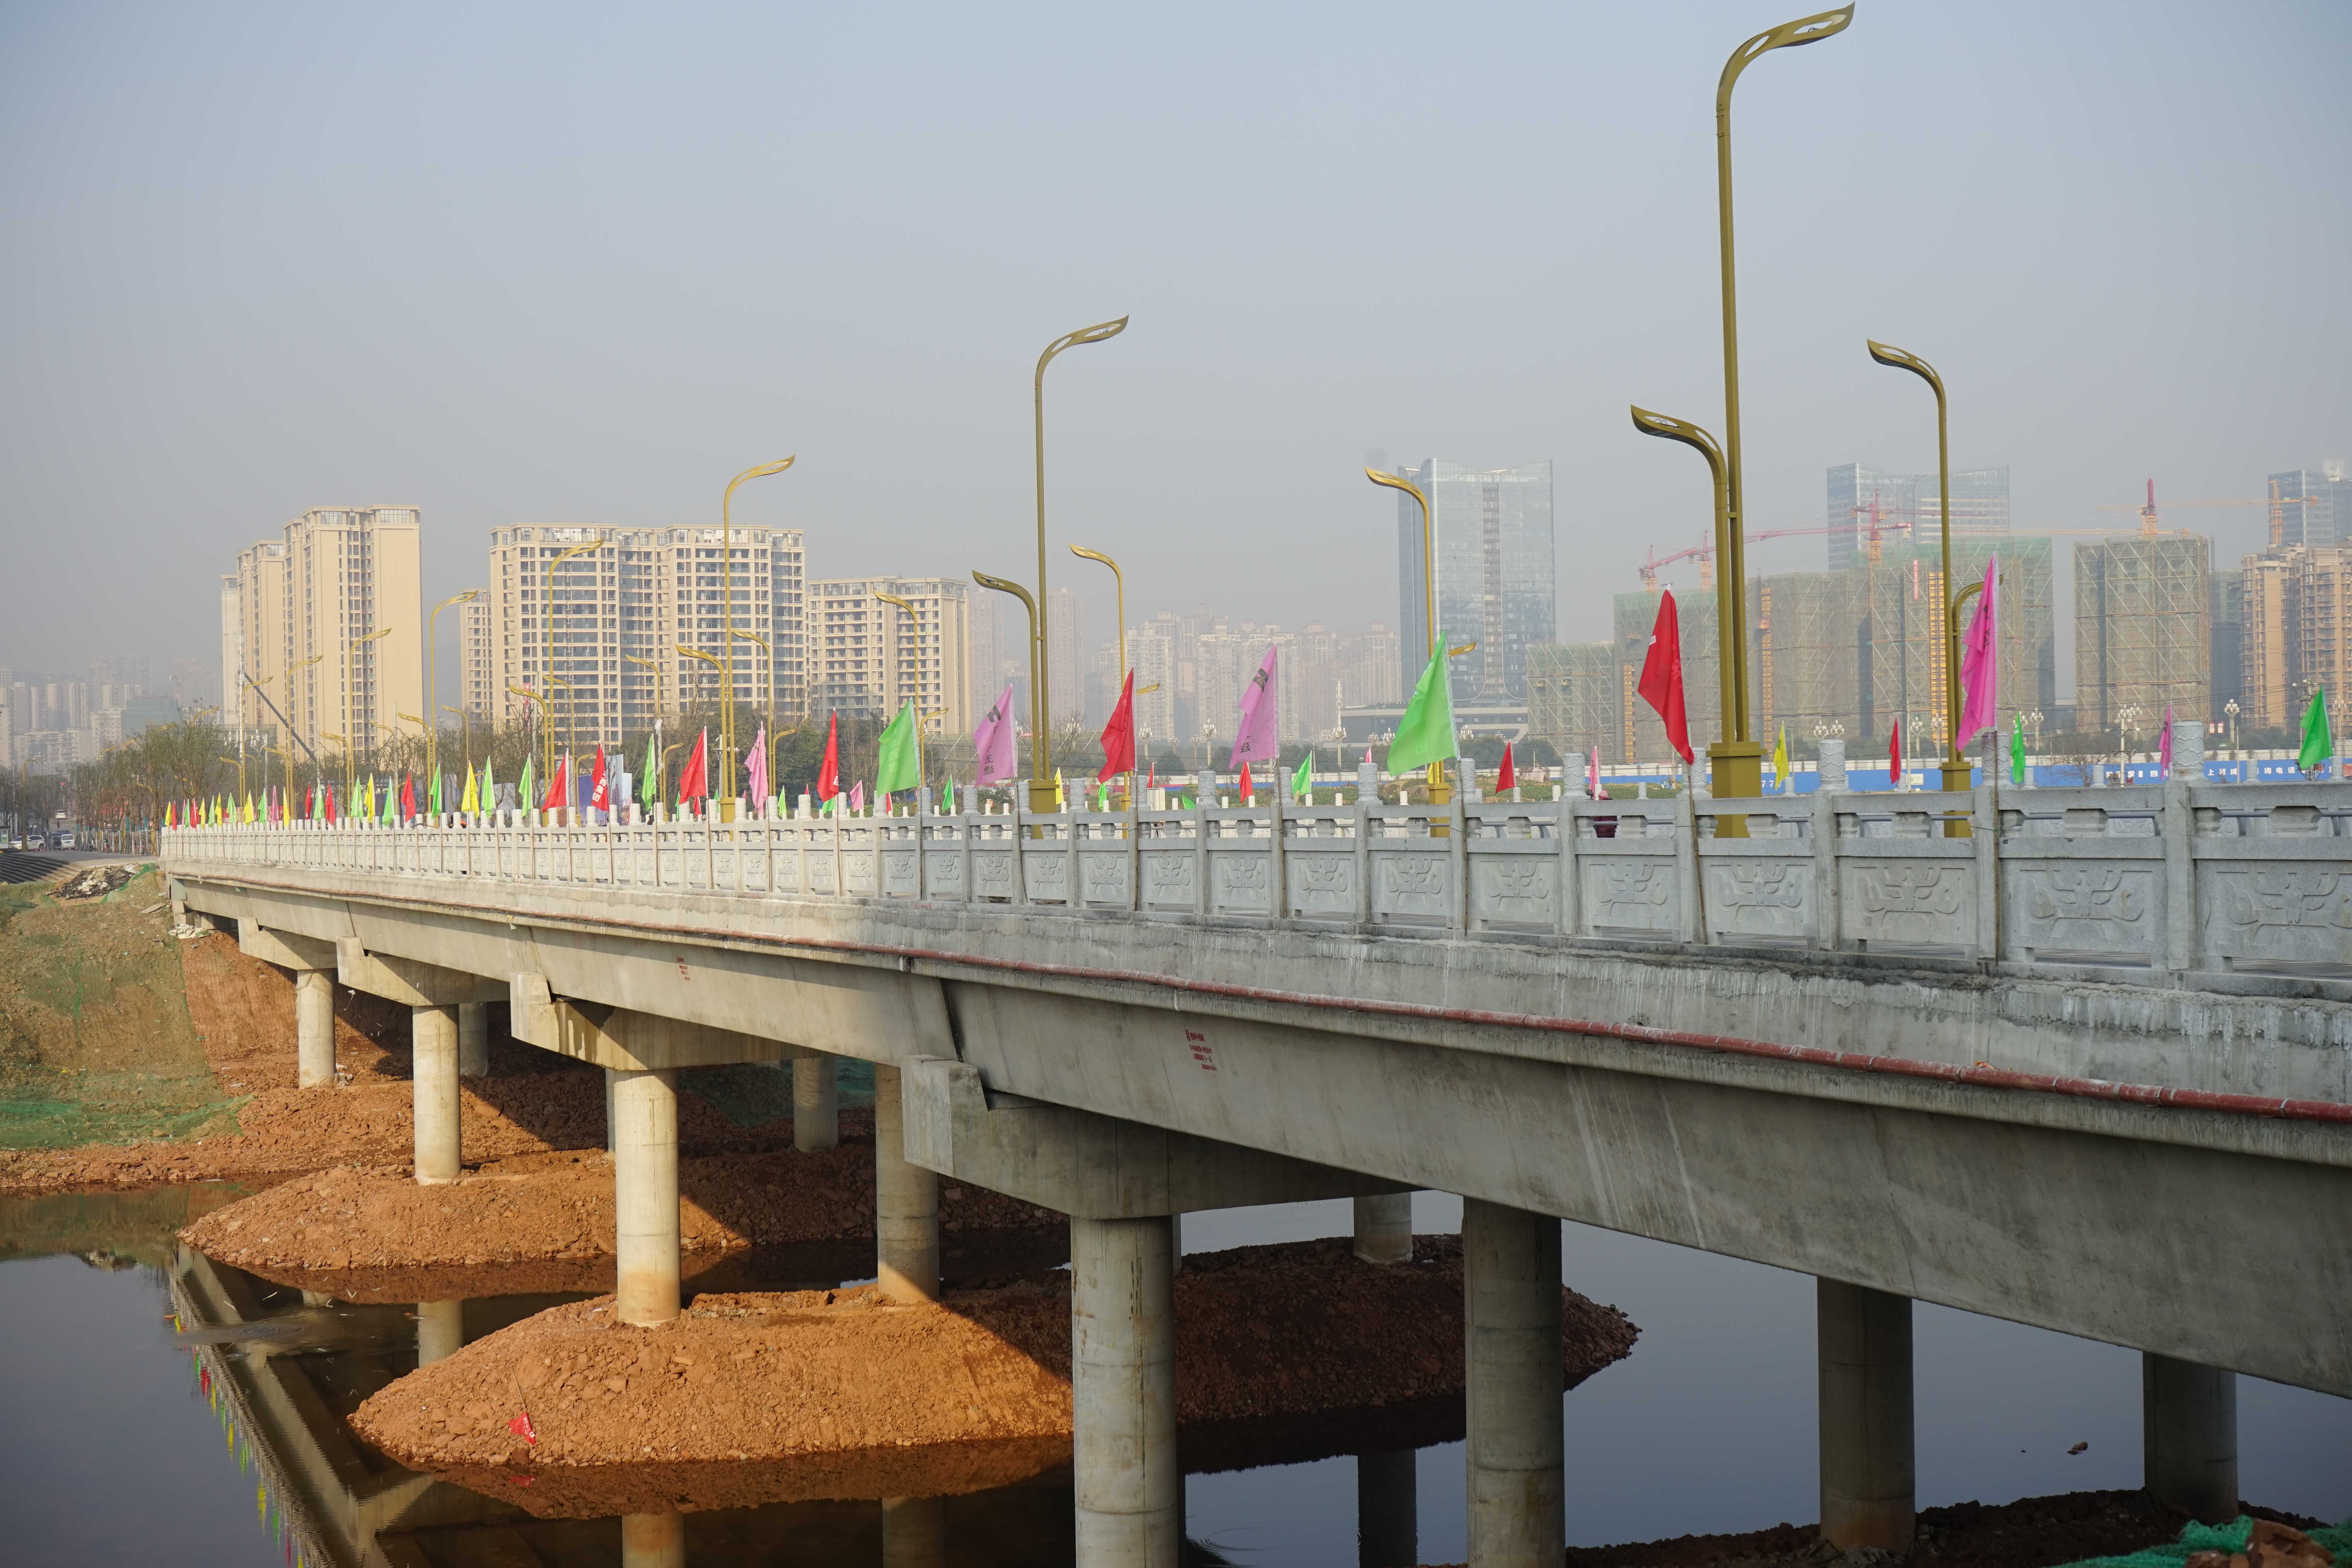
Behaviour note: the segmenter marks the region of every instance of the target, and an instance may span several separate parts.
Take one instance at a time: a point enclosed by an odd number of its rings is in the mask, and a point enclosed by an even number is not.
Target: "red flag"
[[[840,792],[837,718],[837,712],[829,715],[827,740],[815,787],[815,796],[820,802],[828,801]]]
[[[1243,805],[1247,805],[1253,804],[1254,786],[1248,762],[1244,762],[1237,784],[1238,795]]]
[[[1498,773],[1496,787],[1498,793],[1515,788],[1517,783],[1515,770],[1513,752],[1510,743],[1507,742]]]
[[[568,756],[558,756],[540,807],[543,810],[552,809],[561,805],[567,805],[569,793],[567,780]]]
[[[534,1426],[527,1410],[509,1418],[509,1428],[513,1435],[522,1437],[528,1444],[535,1446],[538,1440]]]
[[[1131,772],[1135,757],[1135,733],[1132,710],[1134,673],[1131,668],[1127,674],[1121,694],[1101,734],[1104,761],[1097,775],[1098,782]]]
[[[1669,742],[1686,763],[1694,760],[1685,711],[1682,659],[1679,646],[1678,615],[1671,590],[1664,591],[1638,686],[1639,694],[1660,714]]]
[[[400,814],[404,823],[413,819],[417,814],[413,777],[404,773],[400,799]]]
[[[336,795],[331,785],[327,786],[323,805],[324,820],[331,825],[338,820]]]
[[[307,820],[313,815],[314,804],[312,786],[306,786],[302,799],[301,816]]]
[[[1891,727],[1889,742],[1890,758],[1890,788],[1898,789],[1904,787],[1905,780],[1901,747],[1901,722],[1898,718]]]
[[[1147,788],[1156,787],[1156,762],[1150,765],[1147,780]]]
[[[708,731],[706,727],[700,733],[680,777],[677,793],[680,802],[706,798],[709,795],[708,752]]]
[[[596,751],[590,801],[590,807],[599,810],[609,810],[611,802],[606,757],[600,742]]]

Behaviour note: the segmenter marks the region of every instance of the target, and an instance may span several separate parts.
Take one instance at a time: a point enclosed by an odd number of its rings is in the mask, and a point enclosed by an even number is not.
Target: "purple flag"
[[[1279,758],[1277,647],[1270,647],[1242,698],[1240,722],[1229,767],[1238,767],[1249,762],[1277,762]]]
[[[977,763],[976,785],[982,786],[1009,782],[1015,777],[1017,763],[1017,737],[1013,717],[1013,687],[1008,682],[995,705],[992,707],[973,734]]]
[[[1996,607],[1998,556],[1988,561],[1979,607],[1966,632],[1961,662],[1962,707],[1954,739],[1955,750],[1965,746],[1979,731],[1997,723],[1998,672]]]
[[[2169,778],[2173,770],[2174,751],[2173,744],[2174,706],[2168,701],[2159,744],[2159,781]]]

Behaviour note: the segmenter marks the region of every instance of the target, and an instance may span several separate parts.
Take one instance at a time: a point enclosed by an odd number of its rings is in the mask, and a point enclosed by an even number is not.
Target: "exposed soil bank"
[[[1917,1543],[1905,1560],[1915,1568],[2043,1568],[2092,1557],[2121,1555],[2177,1541],[2189,1518],[2138,1490],[2093,1490],[2024,1499],[2000,1506],[1969,1502],[1919,1510]],[[1647,1542],[1568,1550],[1566,1568],[1817,1568],[1843,1561],[1843,1554],[1820,1542],[1816,1526],[1782,1523],[1768,1530],[1735,1534],[1685,1536]],[[2244,1512],[2309,1530],[2324,1522],[2247,1504]],[[1895,1560],[1874,1552],[1876,1562]]]
[[[769,1294],[703,1295],[674,1323],[646,1330],[614,1324],[609,1299],[557,1308],[500,1331],[377,1393],[353,1415],[353,1431],[396,1460],[550,1516],[731,1506],[756,1500],[950,1494],[1017,1479],[1004,1466],[1064,1462],[1070,1428],[1068,1275],[1055,1270],[989,1289],[950,1291],[939,1307],[887,1307],[868,1289]],[[1378,1267],[1356,1261],[1339,1239],[1190,1256],[1176,1282],[1178,1419],[1185,1425],[1423,1404],[1461,1393],[1462,1268],[1457,1237],[1419,1237],[1412,1263]],[[1622,1314],[1563,1289],[1565,1387],[1629,1353],[1638,1331]],[[509,1429],[526,1412],[538,1439],[534,1446]]]
[[[1,1121],[0,1191],[33,1192],[227,1179],[260,1184],[340,1165],[407,1173],[414,1150],[407,1008],[336,986],[337,1089],[298,1089],[293,993],[289,973],[243,954],[225,933],[181,943],[143,929],[163,920],[131,906],[152,879],[142,879],[121,892],[39,918],[77,922],[69,932],[0,928],[0,1035],[10,1035],[17,1079],[63,1087],[43,1093],[101,1095],[138,1104],[151,1081],[173,1086],[172,1111],[133,1121],[140,1142],[77,1141],[77,1147],[31,1146],[55,1138],[8,1138]],[[604,1146],[602,1073],[509,1039],[494,1006],[490,1078],[463,1082],[461,1140],[468,1164]],[[782,1087],[787,1076],[763,1069],[708,1069],[681,1076],[678,1134],[686,1152],[769,1148],[789,1142],[788,1086],[769,1097],[739,1092],[746,1073],[761,1072]],[[113,942],[136,958],[133,938],[153,946],[168,973],[118,983],[99,999],[96,959]],[[93,1110],[53,1100],[42,1125]]]
[[[527,1288],[501,1271],[497,1290],[611,1289],[615,1229],[614,1173],[609,1157],[600,1150],[499,1162],[456,1183],[422,1187],[404,1176],[344,1169],[294,1179],[205,1216],[181,1233],[184,1240],[216,1261],[342,1299],[428,1300],[415,1291],[457,1278],[455,1271],[526,1267],[536,1269]],[[819,1152],[783,1150],[684,1160],[679,1169],[682,1247],[689,1274],[731,1253],[757,1247],[782,1249],[814,1243],[873,1240],[875,1180],[869,1112],[843,1117],[862,1141]],[[946,1182],[940,1192],[943,1251],[984,1232],[1040,1232],[1067,1237],[1065,1216],[983,1189]]]

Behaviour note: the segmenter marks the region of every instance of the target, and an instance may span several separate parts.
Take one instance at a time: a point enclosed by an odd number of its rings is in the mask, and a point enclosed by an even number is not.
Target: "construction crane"
[[[1713,588],[1715,544],[1711,539],[1660,557],[1652,545],[1647,558],[1636,567],[1644,588],[1655,588],[1658,572],[1685,559],[1696,558],[1699,563],[1702,590]],[[1751,544],[1776,539],[1825,535],[1837,531],[1828,526],[1805,526],[1750,531],[1745,535],[1746,542]],[[1880,552],[1879,518],[1874,515],[1870,534],[1871,559],[1875,564]],[[1910,529],[1912,523],[1896,521],[1883,524],[1889,531]],[[1868,510],[1875,513],[1875,496],[1873,509],[1854,508],[1857,514]]]
[[[2308,504],[2313,498],[2281,497],[2277,480],[2271,480],[2272,494],[2266,499],[2255,498],[2205,499],[2168,504],[2174,508],[2266,506],[2272,509],[2272,530],[2273,549],[2283,542],[2284,506]],[[2160,531],[2152,479],[2147,480],[2147,499],[2139,505],[2103,505],[2093,510],[2109,512],[2136,512],[2140,518],[2140,533],[2147,536]]]

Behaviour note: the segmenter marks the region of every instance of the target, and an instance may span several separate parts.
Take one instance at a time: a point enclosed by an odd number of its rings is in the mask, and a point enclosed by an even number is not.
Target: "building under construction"
[[[2243,721],[2253,728],[2291,728],[2298,724],[2315,689],[2324,689],[2335,701],[2352,689],[2352,546],[2313,548],[2289,546],[2244,558],[2241,575],[2241,646]]]
[[[2153,728],[2169,709],[2177,715],[2205,719],[2211,708],[2211,625],[2210,542],[2200,534],[2147,534],[2076,545],[2074,564],[2075,647],[2075,721],[2077,729],[2102,729],[2121,725],[2127,711],[2136,722]]]
[[[1530,734],[1548,742],[1559,754],[1599,752],[1606,762],[1619,762],[1624,750],[1623,703],[1615,644],[1601,642],[1570,645],[1538,644],[1528,648],[1528,666]]]

